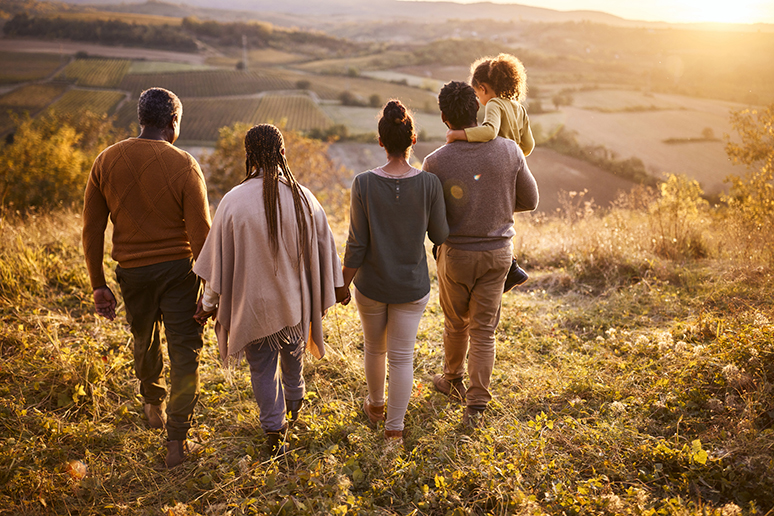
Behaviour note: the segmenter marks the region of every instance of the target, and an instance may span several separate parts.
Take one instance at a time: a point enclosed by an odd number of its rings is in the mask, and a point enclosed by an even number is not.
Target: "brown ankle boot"
[[[369,421],[371,427],[375,427],[377,423],[385,420],[384,413],[384,406],[373,406],[367,396],[364,401],[363,409]]]
[[[167,419],[166,410],[166,402],[163,402],[158,405],[149,404],[149,403],[144,404],[144,411],[148,421],[148,425],[152,428],[157,429],[161,429],[165,428]]]
[[[267,443],[269,450],[270,456],[277,457],[287,454],[290,450],[290,445],[286,441],[288,426],[286,423],[283,427],[275,431],[266,431]]]
[[[167,452],[165,462],[167,468],[173,468],[185,461],[188,456],[199,451],[201,446],[189,440],[176,440],[174,441],[167,441]]]

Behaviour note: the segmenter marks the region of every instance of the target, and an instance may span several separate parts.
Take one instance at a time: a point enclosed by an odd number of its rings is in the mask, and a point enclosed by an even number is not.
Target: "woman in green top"
[[[412,167],[408,161],[412,146],[416,141],[413,118],[399,100],[392,100],[384,106],[378,126],[380,146],[385,147],[387,162],[380,167],[360,174],[354,179],[351,191],[350,226],[343,266],[344,281],[347,288],[354,279],[355,289],[354,298],[360,315],[364,336],[365,372],[368,390],[363,409],[372,425],[384,420],[386,359],[389,359],[389,395],[385,437],[402,440],[405,416],[413,383],[413,352],[419,323],[429,297],[430,287],[425,246],[425,233],[436,244],[442,243],[448,235],[442,184],[436,176]]]

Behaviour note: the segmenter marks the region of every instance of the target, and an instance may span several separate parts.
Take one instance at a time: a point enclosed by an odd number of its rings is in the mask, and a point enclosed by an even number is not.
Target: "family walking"
[[[262,428],[273,456],[287,452],[286,431],[298,419],[305,395],[303,357],[306,350],[319,359],[325,355],[322,320],[329,307],[354,300],[362,324],[367,391],[362,406],[366,423],[374,427],[384,421],[384,438],[401,444],[413,382],[413,354],[417,332],[431,289],[425,245],[426,235],[435,246],[439,298],[444,315],[442,371],[432,379],[434,388],[464,404],[462,423],[477,427],[492,396],[489,389],[495,358],[495,331],[499,321],[502,294],[521,272],[512,257],[514,213],[536,209],[539,191],[524,157],[535,147],[525,110],[518,102],[525,92],[526,76],[518,59],[503,54],[474,63],[472,84],[450,81],[437,95],[443,123],[448,126],[447,143],[428,156],[419,170],[408,162],[416,137],[414,118],[399,100],[385,104],[378,123],[378,139],[386,154],[385,164],[356,176],[351,185],[350,227],[342,260],[324,211],[313,193],[297,181],[288,165],[282,132],[270,124],[256,125],[245,134],[245,179],[224,196],[211,221],[204,177],[195,159],[172,145],[178,139],[183,111],[179,99],[170,91],[156,87],[142,92],[137,106],[141,134],[108,147],[95,161],[85,191],[83,245],[97,313],[112,320],[116,314],[117,298],[107,285],[103,265],[104,241],[108,218],[113,222],[112,242],[117,276],[134,342],[134,364],[149,426],[167,431],[166,466],[175,467],[199,447],[188,436],[199,395],[199,364],[204,324],[212,317],[223,362],[247,359]],[[168,393],[164,375],[160,328],[164,324],[170,368]],[[479,102],[486,107],[483,126],[476,124]]]

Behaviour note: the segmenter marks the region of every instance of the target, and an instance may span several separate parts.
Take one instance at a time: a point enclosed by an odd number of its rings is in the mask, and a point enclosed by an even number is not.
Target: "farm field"
[[[123,59],[77,59],[66,66],[59,74],[56,78],[73,82],[73,79],[78,86],[84,86],[113,88],[119,85],[130,67],[131,61]]]
[[[126,74],[145,74],[168,73],[184,72],[212,70],[213,66],[202,64],[198,64],[182,63],[169,61],[133,60]]]
[[[540,198],[537,213],[553,214],[564,208],[560,201],[560,192],[586,192],[583,196],[584,201],[593,201],[596,207],[608,208],[618,197],[619,193],[631,191],[633,184],[593,165],[578,159],[562,155],[550,149],[536,148],[527,159],[528,165],[538,183]],[[384,164],[386,157],[384,149],[375,143],[340,142],[332,144],[329,149],[329,154],[336,162],[353,171],[353,175]],[[418,142],[414,147],[411,159],[412,165],[419,168],[425,157],[443,144],[442,142]]]
[[[15,89],[1,96],[0,97],[0,134],[4,134],[13,128],[13,122],[11,112],[18,115],[27,112],[31,117],[35,115],[51,103],[65,91],[66,86],[62,84],[29,84]]]
[[[311,98],[305,95],[267,95],[262,98],[254,116],[257,123],[271,122],[277,124],[285,119],[284,127],[293,130],[305,132],[315,128],[327,128],[331,123],[330,119]]]
[[[363,71],[368,70],[373,71],[389,69],[402,63],[412,55],[408,52],[396,51],[389,51],[360,57],[324,59],[314,61],[296,66],[296,68],[305,71],[325,75],[347,74],[351,70]]]
[[[49,107],[50,109],[64,114],[77,114],[87,110],[97,114],[111,114],[114,109],[125,97],[125,93],[114,91],[75,89],[71,89]]]
[[[452,80],[467,81],[469,77],[470,73],[468,66],[425,65],[414,65],[410,66],[404,66],[395,68],[393,72],[421,77],[426,77],[438,80],[444,83]]]
[[[198,64],[203,64],[207,56],[203,54],[199,54],[131,47],[117,47],[79,42],[0,38],[0,51],[15,53],[35,53],[53,56],[69,56],[81,51],[91,55],[110,58],[137,59],[143,59]]]
[[[400,84],[396,84],[363,77],[325,76],[308,75],[302,77],[312,83],[311,89],[317,91],[321,86],[331,94],[317,93],[322,99],[335,100],[342,91],[349,91],[367,102],[371,96],[375,94],[380,96],[381,100],[385,103],[392,98],[398,98],[415,111],[424,110],[437,112],[436,92],[431,92]]]
[[[283,123],[288,130],[306,131],[316,127],[327,127],[331,121],[307,95],[268,95],[259,98],[203,99],[191,98],[182,100],[184,107],[184,115],[180,138],[181,144],[190,144],[198,142],[213,142],[217,139],[219,128],[238,122],[253,124],[271,122],[277,124]],[[136,112],[131,112],[133,118],[129,119],[128,107],[127,112],[122,113],[120,121],[127,126],[129,122],[136,122]]]
[[[88,21],[103,20],[118,20],[127,23],[141,25],[161,25],[180,26],[183,18],[166,16],[123,12],[121,13],[94,11],[81,12],[66,12],[58,13],[57,16],[66,19],[76,19]]]
[[[14,108],[27,109],[31,111],[42,109],[63,93],[67,86],[60,83],[44,83],[40,84],[31,84],[19,87],[1,96],[0,97],[0,108]]]
[[[214,70],[173,73],[151,74],[136,74],[126,75],[119,85],[120,89],[130,91],[133,98],[138,98],[141,92],[150,87],[162,87],[173,91],[180,97],[212,97],[257,94],[264,91],[297,89],[295,84],[270,71],[260,70],[244,72],[233,70]]]
[[[386,70],[378,70],[376,71],[369,71],[361,72],[361,75],[386,82],[397,83],[403,82],[410,86],[427,90],[436,94],[443,85],[443,82],[435,79],[392,71]]]
[[[2,67],[0,67],[0,84],[9,84],[38,80],[46,77],[53,73],[61,66],[66,63],[69,58],[48,53],[22,53],[16,52],[14,48],[10,48],[2,43],[6,41],[0,38],[0,63],[2,63]]]
[[[540,124],[546,135],[561,125],[577,133],[579,143],[587,145],[603,145],[623,159],[634,156],[642,159],[649,171],[658,177],[668,173],[684,174],[699,181],[706,193],[716,194],[726,189],[723,180],[730,174],[741,174],[744,168],[732,165],[725,152],[722,136],[732,132],[729,123],[729,110],[743,107],[731,103],[675,96],[654,94],[653,101],[665,106],[671,104],[677,108],[651,111],[639,111],[599,112],[600,107],[613,105],[625,110],[624,92],[614,92],[611,103],[606,103],[600,91],[574,93],[576,105],[596,108],[592,110],[573,106],[562,108],[560,112],[530,117],[534,124]],[[669,138],[699,138],[705,128],[710,128],[719,140],[671,145],[662,141]],[[640,103],[641,93],[631,92],[630,103]]]
[[[268,48],[263,48],[259,49],[248,49],[248,70],[254,67],[261,67],[292,64],[306,61],[311,58],[303,54],[287,52],[278,49]],[[237,63],[242,61],[242,54],[230,56],[214,56],[207,59],[208,64],[214,66],[231,68],[235,68]]]
[[[320,106],[326,114],[332,119],[335,124],[343,124],[347,126],[352,134],[361,134],[376,133],[380,108],[345,106],[329,103],[325,103]],[[445,140],[446,128],[441,121],[440,113],[435,114],[413,111],[417,133],[424,131],[422,134],[426,140]],[[384,101],[389,100],[388,96]]]

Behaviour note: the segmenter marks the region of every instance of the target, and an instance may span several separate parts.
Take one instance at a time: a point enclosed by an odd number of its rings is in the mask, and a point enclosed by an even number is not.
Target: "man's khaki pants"
[[[495,357],[495,340],[494,333],[499,321],[504,282],[512,260],[512,244],[499,249],[488,251],[470,251],[451,248],[445,244],[440,247],[437,263],[440,302],[445,318],[443,338],[445,351],[444,376],[449,380],[463,377],[466,354],[468,359],[467,366],[470,384],[466,397],[467,406],[485,407],[492,398],[489,389]]]

